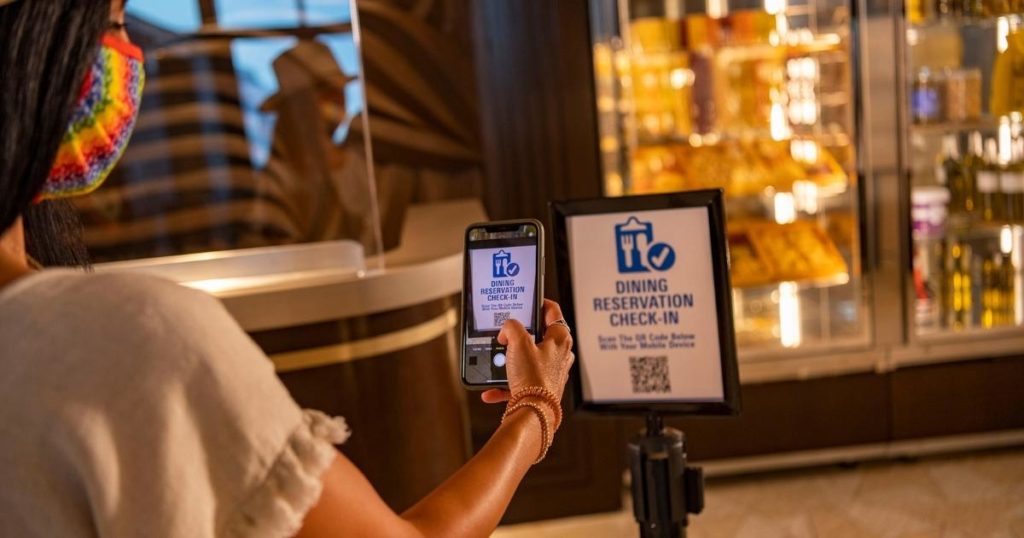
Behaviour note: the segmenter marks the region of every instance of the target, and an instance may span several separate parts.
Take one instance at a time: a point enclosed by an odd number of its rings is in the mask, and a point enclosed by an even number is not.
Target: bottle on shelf
[[[945,296],[946,326],[951,329],[958,330],[972,326],[972,279],[971,275],[972,255],[970,246],[953,238],[947,250],[945,274],[946,282]]]
[[[943,238],[946,232],[946,220],[950,194],[946,188],[938,186],[920,186],[914,188],[911,194],[912,208],[911,212],[913,245],[913,281],[915,297],[915,325],[921,330],[927,331],[942,327],[944,286],[944,251]]]
[[[947,135],[943,137],[942,149],[936,169],[936,179],[939,184],[945,186],[949,191],[950,198],[949,207],[949,214],[963,216],[971,214],[974,208],[973,188],[970,183],[972,179],[965,169],[964,164],[960,158],[959,146],[955,135]]]
[[[990,16],[996,16],[1007,15],[1013,13],[1013,10],[1011,6],[1011,0],[988,0],[987,5],[987,10]]]
[[[1007,221],[1013,223],[1024,223],[1024,139],[1018,138],[1012,142],[1011,160],[1003,169],[1000,176],[1001,188],[1004,194],[1005,206],[1004,216]]]
[[[978,203],[977,174],[984,166],[984,146],[982,134],[975,130],[968,135],[967,151],[962,161],[962,166],[965,176],[965,206],[971,209],[967,212],[972,215],[978,213]]]
[[[1001,252],[997,252],[990,259],[986,259],[983,265],[982,278],[982,299],[983,303],[982,314],[982,325],[987,328],[1016,324],[1014,308],[1015,297],[1014,268],[1010,257]]]
[[[977,169],[975,176],[977,193],[976,202],[977,211],[984,222],[996,222],[1002,220],[1005,206],[1003,193],[1000,189],[1000,176],[1001,168],[998,161],[996,139],[988,139],[985,143],[984,163]]]
[[[1024,25],[1019,17],[1001,17],[997,25],[997,32],[1004,33],[997,38],[997,52],[991,72],[991,95],[989,107],[993,116],[1004,116],[1024,111],[1024,75],[1019,67],[1024,63]],[[1008,13],[1008,11],[999,11],[1004,7],[992,5],[990,9],[990,15],[999,15]]]
[[[1011,256],[1000,252],[1001,262],[1000,281],[1003,292],[1002,304],[1003,308],[1003,321],[1005,325],[1013,325],[1017,323],[1016,310],[1017,294],[1020,293],[1016,288],[1016,271]]]
[[[907,0],[906,5],[906,17],[909,21],[911,25],[919,25],[925,22],[928,17],[928,3],[924,0]]]
[[[1002,324],[1003,311],[1002,300],[1003,292],[1002,285],[1000,259],[998,254],[991,257],[987,257],[982,261],[981,282],[981,312],[980,323],[985,328],[990,328]]]
[[[928,331],[938,329],[943,325],[943,307],[947,290],[943,289],[946,281],[943,268],[944,254],[944,248],[943,241],[914,241],[913,278],[915,301],[914,309],[915,325],[919,330]]]
[[[986,0],[963,0],[961,10],[964,16],[976,18],[981,18],[988,17],[988,8],[986,4]]]
[[[942,18],[946,18],[959,17],[962,13],[963,6],[961,2],[957,0],[935,0],[935,4],[934,11],[937,17]]]
[[[939,74],[926,67],[919,70],[912,84],[910,102],[912,120],[918,124],[930,124],[942,122],[944,116],[944,107],[946,99],[945,87]]]

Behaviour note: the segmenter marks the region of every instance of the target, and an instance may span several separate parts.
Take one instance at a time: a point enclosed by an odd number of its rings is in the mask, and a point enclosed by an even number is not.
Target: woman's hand
[[[521,323],[512,319],[506,321],[498,336],[498,342],[507,347],[507,370],[510,390],[494,389],[483,392],[481,398],[485,403],[498,403],[508,400],[511,394],[521,389],[532,386],[544,387],[560,398],[567,380],[569,370],[574,360],[572,349],[572,338],[568,327],[554,323],[562,318],[562,313],[559,305],[552,300],[545,300],[543,310],[546,329],[544,339],[539,345],[534,343],[534,337],[528,333]]]

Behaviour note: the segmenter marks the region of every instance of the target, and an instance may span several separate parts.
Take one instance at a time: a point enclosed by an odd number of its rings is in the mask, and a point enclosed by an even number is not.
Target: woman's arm
[[[438,488],[402,515],[397,515],[386,505],[359,470],[344,456],[339,454],[323,476],[323,492],[317,505],[307,514],[298,538],[330,538],[354,536],[423,537],[487,537],[496,527],[516,488],[540,450],[540,425],[536,416],[528,412],[518,412],[502,425],[478,454]]]
[[[360,472],[347,458],[340,454],[323,476],[323,491],[317,505],[308,512],[298,538],[332,538],[344,536],[445,537],[487,537],[496,527],[518,485],[542,449],[540,419],[530,410],[521,410],[508,417],[482,449],[466,464],[434,491],[399,517],[387,506]],[[499,337],[508,344],[510,383],[513,391],[522,387],[536,385],[548,387],[560,395],[572,360],[570,335],[566,329],[556,326],[539,346],[534,345],[532,338],[520,325],[510,322]],[[545,310],[547,324],[562,317],[557,304],[547,302]],[[503,395],[490,391],[484,395],[485,401],[495,402],[504,399]],[[554,425],[554,417],[548,413],[548,423]]]

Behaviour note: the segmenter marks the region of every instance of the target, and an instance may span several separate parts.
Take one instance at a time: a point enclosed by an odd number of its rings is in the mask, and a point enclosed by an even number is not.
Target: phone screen
[[[465,268],[463,300],[463,329],[462,378],[467,385],[487,386],[507,384],[505,347],[498,343],[497,336],[506,320],[515,318],[536,338],[540,312],[539,297],[542,285],[540,281],[541,261],[543,249],[540,223],[532,221],[472,225],[466,235]]]

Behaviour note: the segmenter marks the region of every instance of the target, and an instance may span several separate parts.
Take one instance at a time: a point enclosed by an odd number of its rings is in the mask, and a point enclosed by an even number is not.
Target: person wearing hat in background
[[[555,303],[546,302],[547,337],[539,346],[516,321],[507,322],[498,338],[507,344],[510,391],[487,391],[482,399],[494,403],[511,400],[502,424],[477,455],[442,485],[402,515],[388,509],[359,470],[332,446],[349,436],[343,420],[299,408],[275,376],[271,363],[214,298],[151,276],[41,268],[39,264],[87,264],[67,198],[86,194],[100,186],[127,145],[137,115],[144,76],[141,50],[131,44],[124,27],[124,0],[0,0],[0,342],[0,536],[34,537],[107,536],[303,536],[485,536],[495,528],[525,471],[544,455],[561,420],[559,401],[572,360],[570,334]]]
[[[304,39],[274,59],[273,67],[279,86],[278,92],[270,96],[260,107],[260,112],[276,114],[270,154],[271,163],[264,171],[272,176],[279,171],[288,171],[283,177],[272,177],[286,197],[288,203],[303,220],[294,224],[301,232],[301,241],[314,241],[345,237],[357,238],[362,244],[374,244],[371,209],[371,184],[365,173],[367,169],[362,147],[349,147],[334,138],[340,126],[353,119],[347,117],[345,88],[354,78],[344,75],[329,48],[321,42]]]

